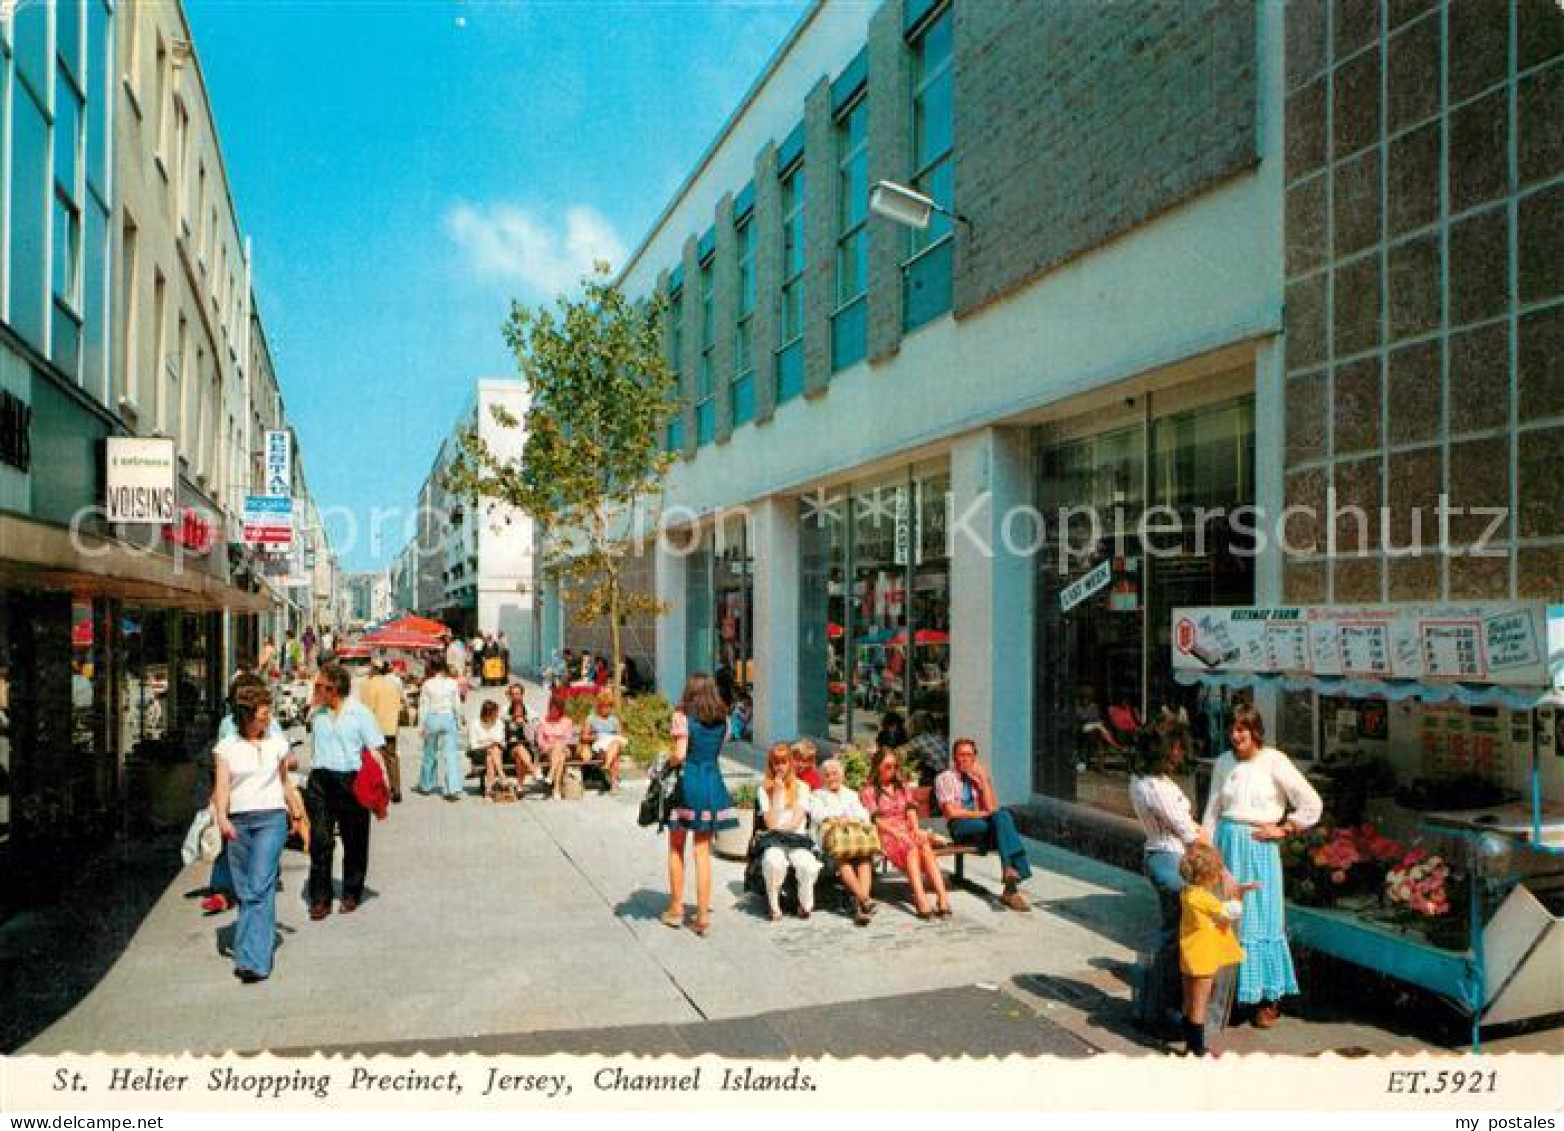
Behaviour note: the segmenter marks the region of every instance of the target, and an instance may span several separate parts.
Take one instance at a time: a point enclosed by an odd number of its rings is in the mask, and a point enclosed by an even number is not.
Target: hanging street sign
[[[291,434],[284,430],[270,430],[265,433],[264,495],[276,497],[291,496],[292,466]]]
[[[293,536],[292,513],[292,499],[287,497],[246,496],[243,517],[243,541],[248,544],[276,547],[286,547],[292,544]]]

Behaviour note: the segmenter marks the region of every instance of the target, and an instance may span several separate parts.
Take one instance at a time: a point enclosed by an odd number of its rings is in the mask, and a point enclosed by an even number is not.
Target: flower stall
[[[1277,738],[1327,797],[1326,822],[1281,845],[1288,890],[1288,935],[1297,944],[1433,990],[1471,1018],[1474,1051],[1484,1027],[1564,1013],[1564,780],[1564,606],[1504,601],[1477,604],[1186,608],[1172,612],[1174,675],[1180,682],[1249,692],[1272,718],[1309,719],[1312,726]]]

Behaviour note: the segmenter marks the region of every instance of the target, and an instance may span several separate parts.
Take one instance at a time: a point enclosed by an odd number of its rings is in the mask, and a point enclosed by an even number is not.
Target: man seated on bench
[[[615,696],[611,689],[605,689],[596,696],[595,712],[586,718],[577,753],[577,759],[586,764],[601,764],[607,777],[609,791],[618,789],[619,757],[630,741],[622,732],[622,725],[614,712]]]
[[[953,766],[935,779],[934,796],[946,820],[950,835],[956,843],[975,847],[981,852],[997,851],[1002,861],[1003,891],[1000,902],[1011,911],[1029,912],[1032,908],[1019,891],[1019,884],[1030,877],[1031,871],[1024,847],[1011,815],[997,805],[993,785],[988,773],[979,762],[977,745],[971,738],[959,738],[952,747]]]

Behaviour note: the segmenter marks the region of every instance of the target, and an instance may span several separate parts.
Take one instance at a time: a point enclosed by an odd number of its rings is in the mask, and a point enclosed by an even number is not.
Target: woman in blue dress
[[[669,764],[682,767],[679,798],[671,813],[668,852],[670,902],[660,921],[676,930],[684,924],[684,847],[693,832],[698,910],[690,928],[699,936],[706,936],[710,926],[708,916],[711,903],[711,842],[714,832],[738,826],[738,817],[720,773],[719,756],[726,733],[728,712],[712,678],[702,672],[690,677],[672,717],[671,732],[674,745]]]

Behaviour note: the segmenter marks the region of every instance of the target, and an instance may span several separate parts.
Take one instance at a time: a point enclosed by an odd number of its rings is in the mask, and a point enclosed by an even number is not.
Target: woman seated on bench
[[[481,757],[484,762],[484,796],[492,799],[495,783],[504,777],[505,726],[501,721],[498,701],[483,702],[478,719],[469,725],[469,745],[471,760],[476,761]]]
[[[556,799],[560,797],[564,768],[575,740],[576,730],[575,725],[566,712],[565,697],[557,692],[550,696],[546,716],[535,725],[534,740],[539,760],[548,759],[551,794]]]
[[[506,741],[515,767],[518,787],[524,786],[537,773],[532,754],[529,735],[530,725],[525,702],[523,685],[512,683],[507,690],[507,702],[503,717]]]
[[[620,755],[630,742],[623,734],[621,723],[614,712],[615,696],[611,689],[605,689],[597,694],[595,711],[585,721],[577,756],[584,763],[600,762],[607,776],[610,791],[617,790]]]
[[[882,852],[909,879],[918,918],[927,920],[952,914],[944,879],[936,858],[930,833],[920,828],[916,803],[902,780],[900,762],[895,749],[881,745],[873,760],[869,780],[862,789],[860,799],[873,819],[879,834]],[[937,907],[930,908],[925,883],[936,893]]]
[[[795,775],[790,747],[784,742],[772,746],[768,754],[763,782],[755,800],[761,829],[756,839],[770,920],[774,922],[782,918],[779,897],[789,869],[793,868],[797,883],[798,918],[809,919],[814,905],[814,889],[823,865],[807,833],[809,786]]]
[[[811,792],[808,799],[809,816],[816,836],[822,843],[832,824],[844,821],[869,822],[869,816],[856,793],[845,785],[843,766],[837,758],[830,758],[821,765],[823,788]],[[854,923],[859,926],[866,926],[877,908],[871,896],[872,880],[872,857],[868,855],[852,859],[833,860],[839,879],[854,898]]]

